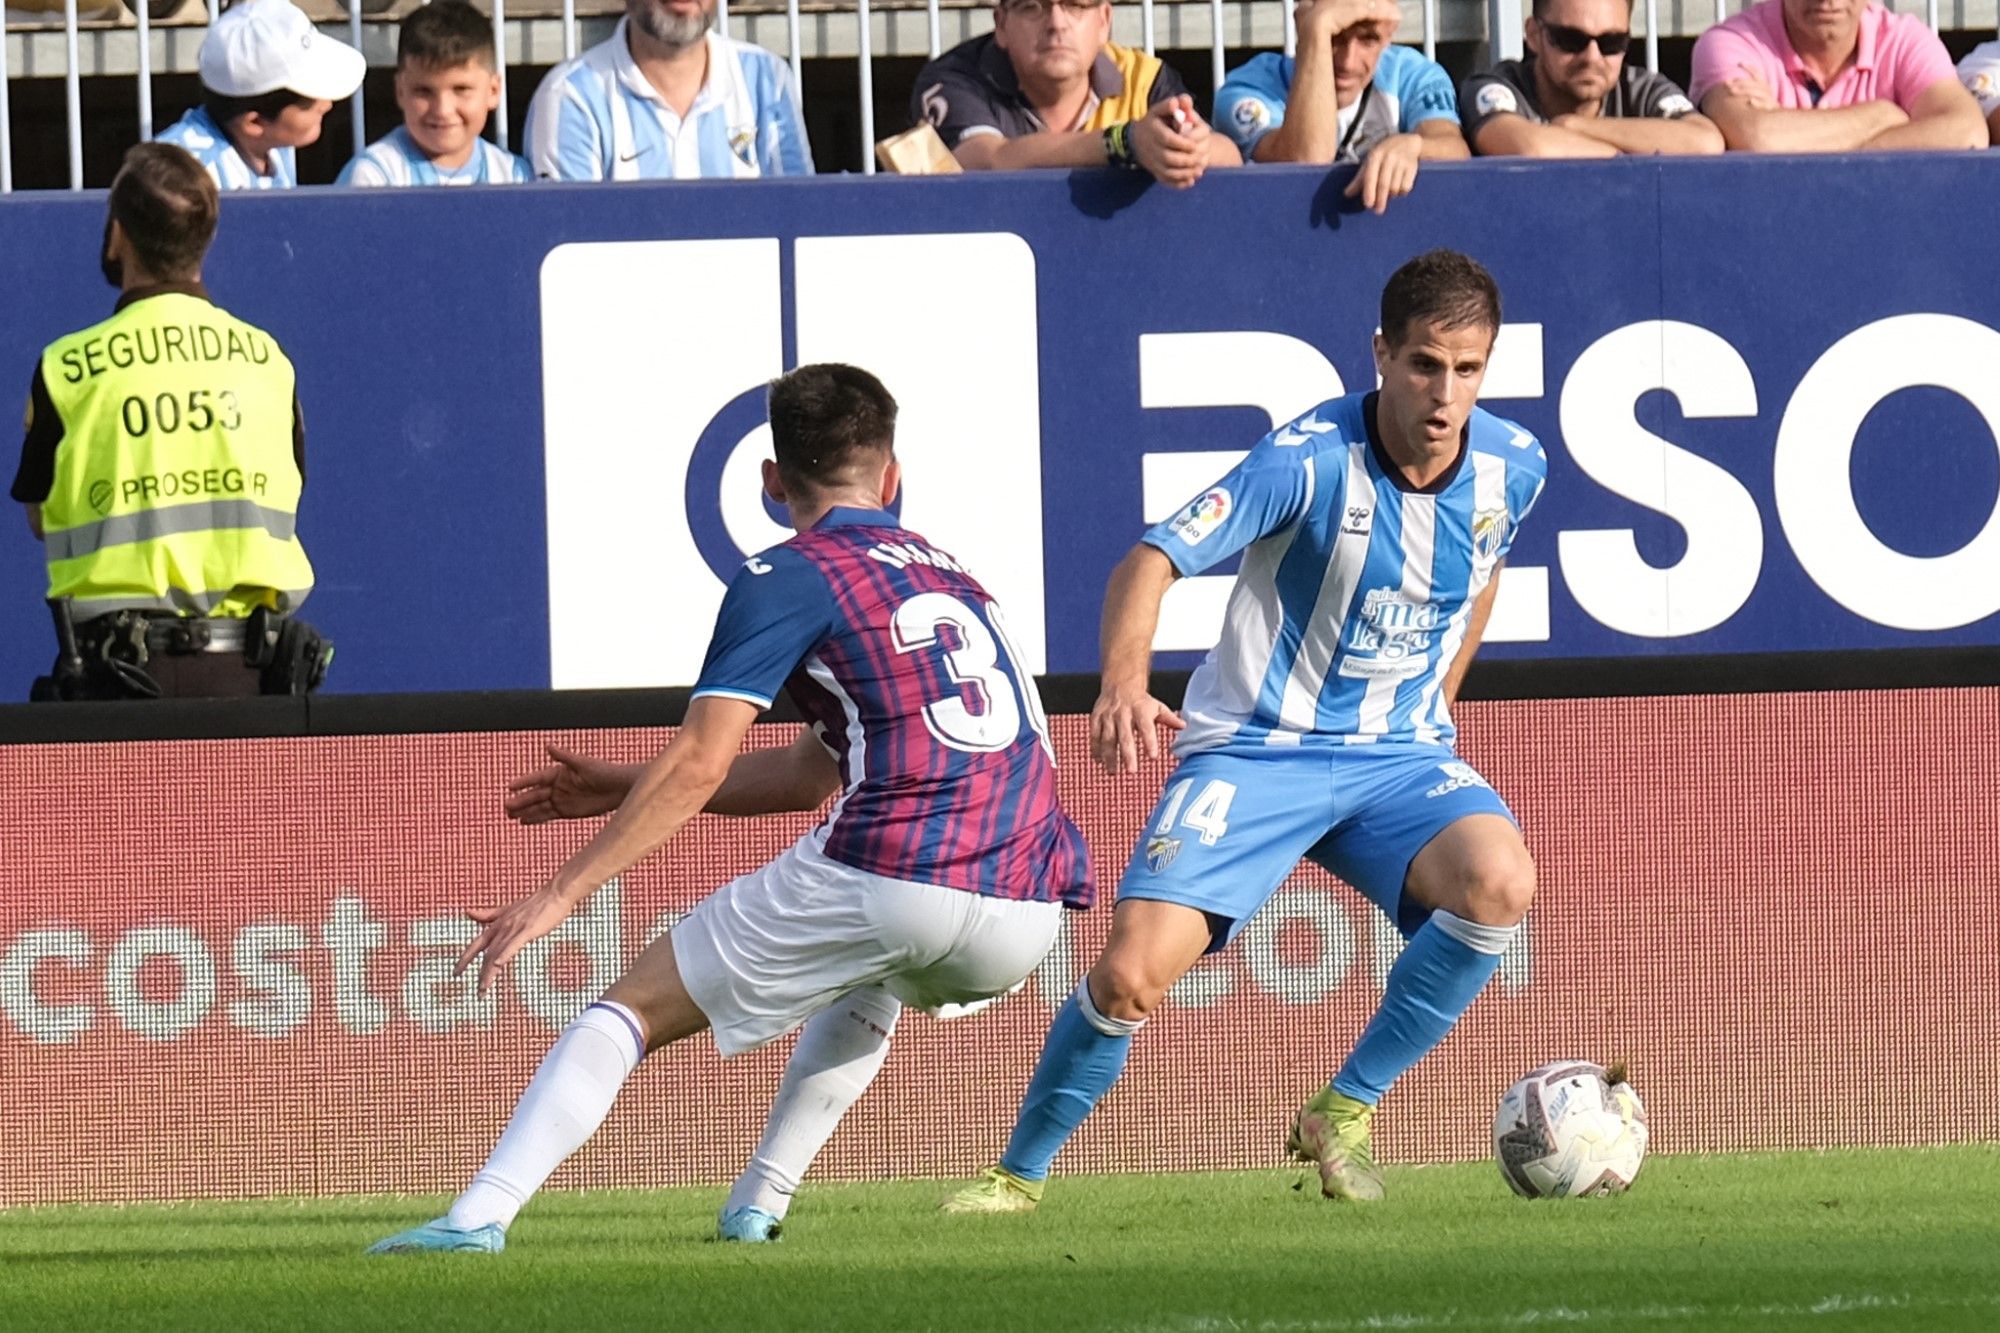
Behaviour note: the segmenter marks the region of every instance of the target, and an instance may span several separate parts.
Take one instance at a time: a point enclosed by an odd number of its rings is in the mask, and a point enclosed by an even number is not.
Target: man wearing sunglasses
[[[1630,44],[1630,0],[1536,0],[1524,27],[1525,58],[1502,63],[1465,81],[1458,99],[1467,139],[1479,154],[1565,158],[1610,157],[1625,153],[1700,154],[1723,152],[1723,137],[1678,86],[1660,74],[1632,66],[1626,59]]]
[[[931,61],[920,72],[911,100],[912,119],[930,123],[966,171],[1115,166],[1147,171],[1160,182],[1180,189],[1192,185],[1209,167],[1241,165],[1234,145],[1203,122],[1177,73],[1152,55],[1110,43],[1110,0],[996,0],[993,33],[967,41]]]
[[[1985,148],[1989,138],[1977,104],[1959,80],[1944,44],[1918,15],[1892,13],[1874,0],[1764,0],[1702,33],[1694,49],[1690,93],[1702,111],[1715,121],[1731,150],[1786,153]]]
[[[1411,48],[1391,44],[1402,13],[1395,0],[1300,0],[1296,6],[1297,56],[1263,53],[1229,74],[1215,98],[1215,123],[1240,145],[1246,160],[1324,164],[1360,163],[1360,168],[1343,192],[1377,214],[1413,188],[1421,160],[1463,159],[1470,155],[1460,130],[1453,84],[1443,68]]]

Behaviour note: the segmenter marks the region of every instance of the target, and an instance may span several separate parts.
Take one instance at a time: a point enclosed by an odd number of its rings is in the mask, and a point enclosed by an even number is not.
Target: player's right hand
[[[476,957],[480,959],[477,989],[480,995],[486,995],[502,970],[526,945],[552,931],[570,915],[573,907],[551,884],[510,904],[488,908],[469,908],[465,914],[483,928],[458,957],[455,974],[462,974]]]
[[[548,745],[547,754],[553,762],[510,782],[505,799],[506,816],[526,826],[562,819],[584,818],[604,814],[616,809],[630,789],[631,779],[627,767]]]
[[[1137,769],[1142,753],[1147,760],[1157,760],[1161,756],[1160,727],[1176,732],[1185,729],[1186,721],[1144,689],[1106,686],[1093,707],[1090,726],[1092,756],[1112,776]]]

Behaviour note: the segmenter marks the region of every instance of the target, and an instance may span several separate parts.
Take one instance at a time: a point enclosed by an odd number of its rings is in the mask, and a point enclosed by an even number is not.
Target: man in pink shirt
[[[1795,153],[1893,149],[1964,149],[1985,147],[1987,131],[1973,98],[1960,83],[1944,44],[1917,16],[1891,13],[1873,0],[1765,0],[1703,33],[1695,46],[1690,93],[1702,113],[1715,122],[1731,150]]]

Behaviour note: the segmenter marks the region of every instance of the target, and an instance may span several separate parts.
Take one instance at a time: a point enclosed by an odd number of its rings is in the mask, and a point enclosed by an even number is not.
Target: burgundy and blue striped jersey
[[[1052,748],[1035,681],[1018,665],[999,606],[955,560],[880,510],[836,508],[810,530],[749,560],[730,583],[694,694],[737,698],[765,708],[783,687],[841,768],[845,788],[815,835],[828,857],[871,873],[1006,898],[1090,906],[1094,885],[1084,840],[1058,805]]]

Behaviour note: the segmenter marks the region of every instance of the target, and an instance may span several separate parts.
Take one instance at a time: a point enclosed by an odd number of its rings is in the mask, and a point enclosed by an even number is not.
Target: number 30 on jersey
[[[922,712],[927,730],[949,748],[975,753],[991,753],[1006,749],[1018,739],[1024,708],[1029,722],[1051,760],[1054,756],[1042,705],[1031,678],[1020,668],[1020,657],[1009,638],[997,603],[986,602],[984,618],[962,599],[944,592],[925,592],[898,605],[890,626],[895,649],[900,655],[941,647],[948,676],[961,690],[926,705]],[[948,626],[954,631],[955,645],[943,645],[940,630]],[[999,667],[1002,650],[1013,673],[1013,679]],[[967,689],[979,706],[968,706]],[[1018,693],[1013,680],[1022,682]]]

